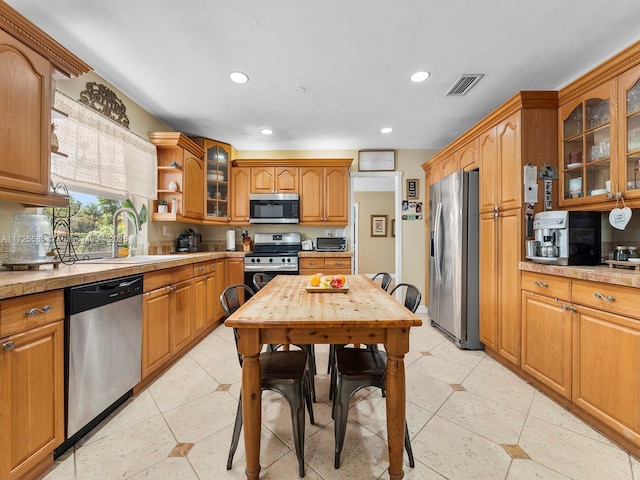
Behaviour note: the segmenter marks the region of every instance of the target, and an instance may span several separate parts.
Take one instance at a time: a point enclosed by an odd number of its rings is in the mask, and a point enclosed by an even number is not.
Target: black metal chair
[[[308,355],[304,350],[293,350],[289,351],[272,351],[260,353],[261,381],[261,390],[271,390],[279,393],[286,399],[290,406],[295,449],[299,464],[299,477],[305,477],[304,460],[304,445],[305,423],[304,404],[307,404],[311,423],[314,424],[314,419],[310,391],[307,365]],[[243,284],[235,284],[226,288],[220,296],[220,301],[226,316],[230,315],[254,294],[253,289]],[[234,455],[237,448],[243,421],[242,412],[242,394],[240,394],[232,439],[227,462],[227,470],[231,469]],[[234,336],[237,348],[238,340],[237,329],[233,328]],[[238,354],[239,362],[242,368],[242,356]]]
[[[419,289],[415,286],[411,284],[407,283],[399,283],[394,287],[390,293],[393,297],[397,290],[401,289],[405,290],[404,297],[404,306],[408,309],[413,313],[416,312],[421,300],[421,293]]]
[[[264,287],[273,277],[265,273],[260,272],[254,274],[252,280],[256,290],[257,291]]]
[[[388,291],[388,289],[392,281],[392,276],[388,273],[384,272],[380,272],[380,273],[375,274],[373,278],[371,279],[376,283],[378,278],[381,283],[380,285],[383,290]]]

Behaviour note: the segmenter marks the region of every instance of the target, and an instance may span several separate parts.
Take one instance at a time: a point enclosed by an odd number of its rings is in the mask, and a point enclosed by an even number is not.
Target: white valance
[[[137,196],[149,199],[155,199],[157,195],[157,159],[155,146],[99,113],[59,92],[55,92],[55,108],[67,114],[69,118],[52,120],[56,125],[55,132],[60,143],[59,151],[68,155],[66,158],[52,154],[51,169],[52,181],[64,181],[72,191],[75,188],[118,197]]]

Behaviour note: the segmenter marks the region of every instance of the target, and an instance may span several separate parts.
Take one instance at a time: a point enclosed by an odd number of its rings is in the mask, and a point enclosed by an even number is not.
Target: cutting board
[[[348,285],[346,283],[343,287],[337,288],[323,288],[319,286],[312,286],[309,284],[307,284],[306,289],[308,292],[319,293],[347,293],[349,289]]]

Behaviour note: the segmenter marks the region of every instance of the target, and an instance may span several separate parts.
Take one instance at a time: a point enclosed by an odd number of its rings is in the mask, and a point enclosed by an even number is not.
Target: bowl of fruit
[[[310,276],[306,289],[308,292],[331,293],[346,293],[349,289],[344,275],[340,274],[332,275],[326,275],[322,273],[317,273]]]

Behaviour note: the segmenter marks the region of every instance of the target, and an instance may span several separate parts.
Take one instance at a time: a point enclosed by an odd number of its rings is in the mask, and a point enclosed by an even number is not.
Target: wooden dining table
[[[246,479],[258,479],[260,474],[261,396],[260,354],[263,344],[383,344],[387,353],[386,404],[389,462],[389,475],[391,479],[402,479],[406,398],[404,356],[409,350],[409,328],[421,326],[422,320],[364,275],[346,275],[347,292],[307,291],[309,276],[278,275],[225,321],[225,326],[238,329],[238,352],[243,355],[242,380],[242,406],[246,463]]]

